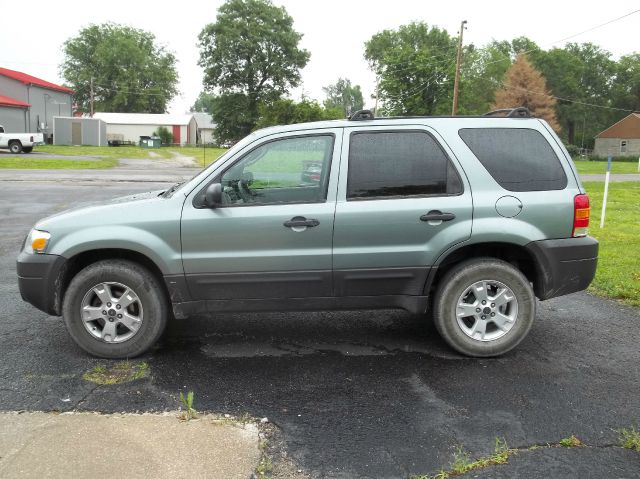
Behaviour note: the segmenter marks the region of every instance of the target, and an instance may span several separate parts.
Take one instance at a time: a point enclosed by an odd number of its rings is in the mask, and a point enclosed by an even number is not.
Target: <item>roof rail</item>
[[[532,116],[528,108],[524,107],[515,107],[517,108],[498,109],[484,114],[483,116],[502,116],[512,118],[531,118]]]
[[[359,110],[350,115],[348,118],[349,121],[354,121],[371,120],[375,119],[373,112],[370,111],[372,110]]]

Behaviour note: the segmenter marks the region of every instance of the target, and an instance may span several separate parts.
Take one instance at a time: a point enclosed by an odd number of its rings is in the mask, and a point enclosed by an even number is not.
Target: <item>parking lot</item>
[[[163,186],[155,183],[101,182],[0,182],[0,363],[0,410],[67,411],[73,410],[107,412],[177,410],[179,391],[194,390],[197,410],[267,418],[279,428],[280,447],[302,472],[312,477],[342,478],[363,477],[405,478],[413,475],[432,474],[448,467],[457,448],[464,448],[472,459],[493,453],[496,438],[503,438],[510,448],[521,449],[505,464],[471,472],[468,477],[570,478],[601,477],[630,478],[640,475],[640,454],[617,447],[618,428],[638,426],[640,419],[639,310],[583,293],[539,303],[537,321],[531,333],[517,349],[503,358],[477,360],[462,357],[449,350],[426,319],[400,311],[263,314],[220,314],[212,318],[198,317],[172,322],[159,347],[143,358],[150,366],[150,377],[124,385],[100,386],[82,380],[83,373],[104,362],[88,356],[72,343],[60,318],[50,317],[20,300],[15,273],[15,257],[28,230],[39,218],[84,202],[98,201]],[[568,448],[551,446],[574,434],[585,446]]]

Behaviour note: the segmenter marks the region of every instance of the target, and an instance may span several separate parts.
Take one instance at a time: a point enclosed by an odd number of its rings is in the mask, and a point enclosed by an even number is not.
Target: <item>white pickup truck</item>
[[[0,124],[0,149],[9,149],[11,153],[18,154],[22,152],[27,153],[31,153],[35,145],[44,143],[43,133],[6,133],[3,126]]]

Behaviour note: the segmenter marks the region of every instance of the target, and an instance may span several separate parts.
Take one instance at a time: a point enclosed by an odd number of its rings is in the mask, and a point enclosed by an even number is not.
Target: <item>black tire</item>
[[[533,324],[536,312],[536,299],[530,281],[514,266],[504,261],[492,258],[479,258],[464,262],[452,268],[441,280],[434,298],[433,315],[436,328],[447,343],[453,348],[464,355],[476,357],[488,357],[502,355],[517,346],[527,335]],[[517,309],[514,320],[508,331],[504,332],[494,323],[492,317],[501,312],[492,308],[493,303],[482,305],[479,300],[477,305],[480,312],[474,317],[459,318],[463,325],[462,327],[457,316],[459,298],[473,285],[488,279],[489,285],[484,291],[490,291],[491,282],[501,283],[513,292],[516,303],[511,302],[502,308],[508,308],[515,304]],[[482,316],[485,329],[493,327],[492,334],[503,335],[494,339],[480,340],[471,330],[471,336],[463,330],[463,326],[467,326],[467,331],[474,329],[476,323]],[[477,302],[472,292],[463,302],[468,305],[470,301]],[[493,312],[484,313],[484,307],[489,307]]]
[[[71,281],[64,297],[62,311],[66,327],[73,340],[83,349],[92,355],[103,358],[131,358],[142,354],[148,350],[157,342],[164,330],[170,313],[169,303],[161,283],[153,274],[137,263],[125,260],[114,259],[101,261],[90,265],[79,272]],[[108,342],[93,336],[86,328],[81,313],[83,298],[90,293],[95,285],[109,282],[120,283],[129,287],[133,290],[144,312],[141,324],[132,337],[122,342]]]
[[[23,147],[23,153],[27,153],[27,154],[32,152],[33,151],[33,147]]]
[[[18,154],[22,152],[23,148],[21,142],[19,141],[14,140],[9,143],[9,148],[10,152],[14,154]]]

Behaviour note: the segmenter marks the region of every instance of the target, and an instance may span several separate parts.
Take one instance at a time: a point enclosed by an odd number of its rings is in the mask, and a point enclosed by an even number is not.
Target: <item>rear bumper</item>
[[[596,271],[598,254],[598,242],[594,238],[588,236],[584,237],[537,241],[529,243],[526,247],[536,260],[537,280],[534,285],[536,296],[542,300],[568,294],[586,289],[593,279]]]
[[[18,284],[22,299],[48,314],[57,316],[61,314],[60,310],[61,300],[59,296],[62,275],[66,262],[65,258],[57,255],[39,254],[27,254],[23,252],[18,256],[17,263]]]

